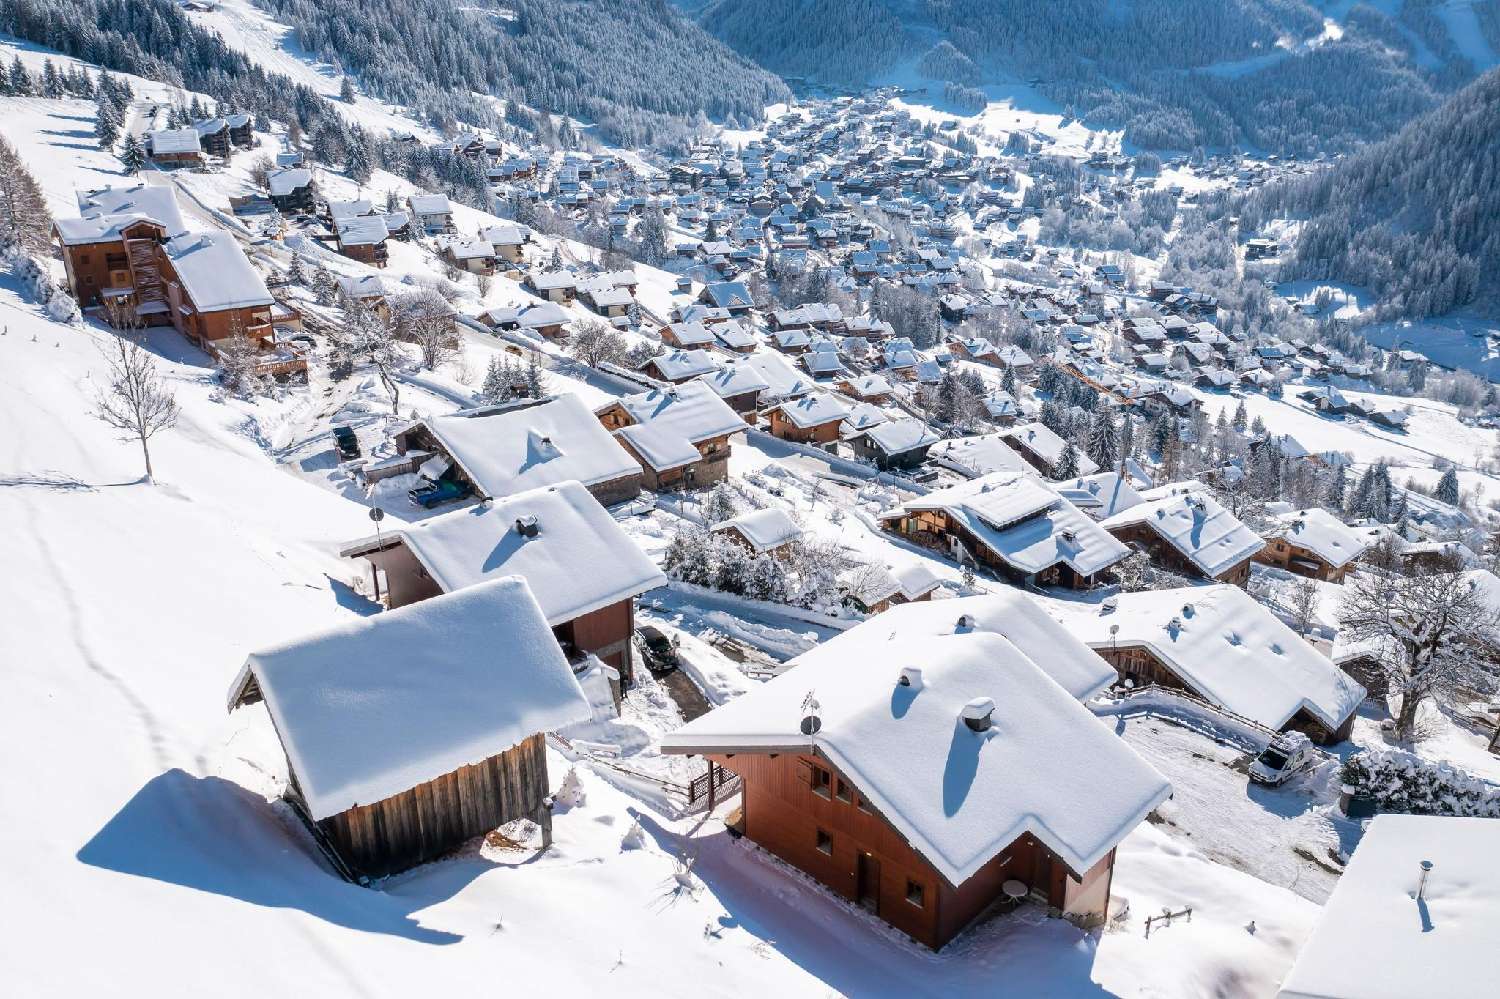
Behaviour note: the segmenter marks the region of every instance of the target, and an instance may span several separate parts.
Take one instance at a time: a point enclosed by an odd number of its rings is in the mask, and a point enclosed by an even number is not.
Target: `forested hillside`
[[[1475,302],[1493,310],[1497,300],[1495,287],[1500,278],[1500,70],[1492,70],[1435,110],[1416,119],[1396,135],[1345,160],[1330,171],[1267,189],[1249,199],[1242,222],[1252,228],[1268,217],[1309,218],[1299,236],[1288,276],[1336,279],[1372,288],[1389,314],[1416,317],[1435,315]]]
[[[699,21],[709,32],[760,64],[784,76],[801,77],[854,85],[879,75],[900,58],[909,41],[901,21],[883,0],[824,0],[815,4],[799,0],[712,0],[699,11]]]
[[[369,95],[406,107],[430,122],[492,123],[494,109],[471,94],[510,98],[539,109],[567,113],[598,124],[604,138],[635,146],[680,137],[701,114],[720,121],[755,120],[765,105],[786,97],[786,87],[776,78],[725,47],[660,0],[512,0],[503,6],[486,0],[460,6],[436,0],[262,0],[267,11],[295,28],[301,45],[322,60],[347,69]],[[282,119],[317,117],[319,97],[281,77],[270,76],[167,0],[0,0],[0,30],[113,69],[173,82]]]
[[[371,94],[393,103],[420,107],[454,100],[467,91],[514,97],[531,106],[599,123],[606,137],[625,145],[647,144],[671,118],[692,118],[701,113],[715,120],[757,120],[765,106],[788,96],[781,81],[721,44],[661,0],[511,0],[458,5],[442,0],[257,0],[278,19],[293,26],[302,45],[322,59],[345,66]]]
[[[850,86],[914,69],[927,78],[964,85],[1026,80],[1095,127],[1125,129],[1127,139],[1141,147],[1170,149],[1236,145],[1303,154],[1382,138],[1482,70],[1465,53],[1494,53],[1483,38],[1463,46],[1429,0],[1403,0],[1389,15],[1363,3],[1339,12],[1338,18],[1307,0],[1133,0],[1055,0],[1044,5],[1024,0],[715,0],[698,11],[699,22],[733,47],[777,71]],[[1493,0],[1474,5],[1475,22],[1484,30],[1493,18]]]

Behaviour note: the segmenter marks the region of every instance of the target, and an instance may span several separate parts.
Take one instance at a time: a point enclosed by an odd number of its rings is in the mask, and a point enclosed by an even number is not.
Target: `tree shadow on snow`
[[[90,866],[185,887],[263,907],[300,910],[335,925],[432,944],[452,944],[462,936],[419,926],[412,914],[443,899],[429,895],[411,899],[343,882],[323,863],[307,833],[285,807],[279,808],[235,783],[216,777],[197,777],[175,768],[150,780],[76,854],[78,860]],[[456,893],[463,885],[444,885]]]

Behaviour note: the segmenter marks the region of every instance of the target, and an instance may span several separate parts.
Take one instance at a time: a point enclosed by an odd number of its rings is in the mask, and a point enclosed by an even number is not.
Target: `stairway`
[[[127,240],[127,249],[138,307],[167,302],[158,261],[156,244],[148,239]]]

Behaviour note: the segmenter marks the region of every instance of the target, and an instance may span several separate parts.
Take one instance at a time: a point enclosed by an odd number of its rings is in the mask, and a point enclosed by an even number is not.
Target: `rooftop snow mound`
[[[589,706],[525,580],[511,576],[358,620],[250,655],[232,691],[232,705],[250,675],[255,677],[312,818],[318,821],[360,805],[372,804],[507,750],[531,736],[591,717]]]
[[[1214,578],[1259,552],[1264,546],[1262,539],[1204,491],[1177,495],[1135,505],[1102,521],[1101,526],[1108,530],[1144,524],[1190,561],[1207,577]]]

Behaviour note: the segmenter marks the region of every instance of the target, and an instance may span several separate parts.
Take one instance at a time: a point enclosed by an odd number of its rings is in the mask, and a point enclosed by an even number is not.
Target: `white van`
[[[1249,776],[1252,781],[1272,786],[1280,785],[1315,761],[1316,752],[1309,738],[1300,732],[1278,733],[1249,767]]]

